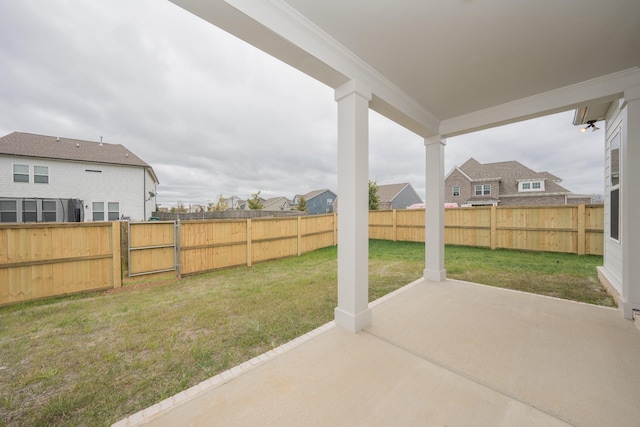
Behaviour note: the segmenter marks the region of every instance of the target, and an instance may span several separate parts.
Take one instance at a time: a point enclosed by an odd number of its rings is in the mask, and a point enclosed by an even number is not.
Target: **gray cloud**
[[[0,0],[0,129],[1,135],[19,131],[92,140],[123,144],[154,167],[161,183],[158,193],[159,204],[170,205],[179,200],[199,204],[220,194],[247,197],[261,189],[264,196],[289,196],[321,188],[337,189],[337,113],[332,90],[170,3],[150,0],[94,2],[75,0]],[[603,134],[580,134],[571,124],[571,113],[449,139],[446,149],[446,170],[472,156],[482,162],[518,160],[535,170],[548,170],[564,179],[564,185],[574,192],[602,193]],[[421,138],[371,111],[370,118],[370,176],[380,183],[409,182],[424,196],[424,146]]]

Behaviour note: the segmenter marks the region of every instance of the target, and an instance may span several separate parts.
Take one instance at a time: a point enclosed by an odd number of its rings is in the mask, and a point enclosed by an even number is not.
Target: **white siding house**
[[[120,145],[14,132],[0,139],[0,222],[39,222],[54,221],[79,222],[116,220],[124,217],[133,220],[147,220],[155,209],[157,178],[152,168],[125,147]]]

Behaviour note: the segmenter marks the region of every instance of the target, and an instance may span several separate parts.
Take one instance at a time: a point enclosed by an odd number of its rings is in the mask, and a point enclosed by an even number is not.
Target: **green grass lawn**
[[[65,297],[9,306],[0,308],[0,424],[40,426],[75,425],[97,426],[110,424],[330,321],[336,304],[336,247],[331,247],[293,258],[174,280],[132,285],[114,291]],[[602,257],[446,247],[446,266],[448,277],[610,306],[614,303],[597,282],[595,266],[602,264]],[[424,266],[424,244],[404,242],[370,241],[370,300],[376,299],[420,277]]]

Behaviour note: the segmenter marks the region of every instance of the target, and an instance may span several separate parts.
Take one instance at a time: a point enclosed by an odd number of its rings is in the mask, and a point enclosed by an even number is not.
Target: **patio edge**
[[[267,352],[261,354],[245,362],[235,366],[155,404],[140,411],[130,415],[111,425],[113,427],[130,427],[143,425],[158,416],[176,407],[197,396],[221,385],[268,361],[293,349],[319,335],[336,326],[335,321],[331,321],[309,332],[283,344]]]

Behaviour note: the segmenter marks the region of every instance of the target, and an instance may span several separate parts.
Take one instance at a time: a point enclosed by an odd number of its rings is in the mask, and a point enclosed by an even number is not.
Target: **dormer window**
[[[518,182],[518,187],[519,192],[540,191],[544,191],[544,181],[542,180],[537,180],[535,181],[522,181]]]
[[[491,194],[491,185],[487,184],[483,184],[485,185],[475,185],[475,194],[476,196],[489,195]]]

